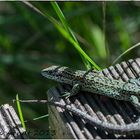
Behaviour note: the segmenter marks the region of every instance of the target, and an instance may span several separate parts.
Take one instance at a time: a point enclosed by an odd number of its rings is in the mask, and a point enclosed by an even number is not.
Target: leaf
[[[128,49],[125,51],[120,55],[113,61],[112,66],[114,64],[121,58],[126,54],[132,50],[133,49],[139,46],[140,46],[140,42],[132,46]]]
[[[55,19],[47,13],[46,12],[44,13],[34,6],[29,2],[21,1],[23,2],[30,7],[43,16],[52,22],[54,25],[63,36],[64,37],[74,46],[82,57],[82,59],[87,68],[90,68],[89,64],[90,65],[91,65],[97,70],[101,70],[101,69],[87,54],[83,51],[78,42],[74,34],[73,33],[73,32],[68,25],[63,14],[61,10],[56,2],[52,2],[52,5],[59,16],[60,20],[61,20],[62,24]]]
[[[25,125],[23,116],[20,103],[19,100],[18,93],[16,96],[16,102],[19,115],[21,122],[22,125],[25,130],[26,130],[26,126]]]
[[[44,115],[39,117],[37,117],[33,119],[34,121],[37,120],[44,118],[49,116],[49,114]]]

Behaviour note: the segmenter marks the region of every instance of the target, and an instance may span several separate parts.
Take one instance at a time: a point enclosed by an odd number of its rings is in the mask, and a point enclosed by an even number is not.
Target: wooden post
[[[22,126],[20,121],[15,111],[12,106],[11,106],[7,104],[3,105],[0,108],[0,139],[23,139],[27,138],[25,131],[25,130]]]

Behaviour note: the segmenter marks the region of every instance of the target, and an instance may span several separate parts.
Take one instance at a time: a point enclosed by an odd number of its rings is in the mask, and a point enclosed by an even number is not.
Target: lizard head
[[[72,84],[72,83],[74,76],[74,71],[73,71],[67,67],[61,66],[51,66],[47,68],[42,70],[41,74],[45,77],[49,79],[54,80],[59,82],[68,84]]]

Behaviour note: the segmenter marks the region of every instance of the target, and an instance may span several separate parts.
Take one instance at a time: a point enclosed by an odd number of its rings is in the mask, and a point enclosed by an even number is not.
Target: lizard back
[[[79,70],[77,70],[75,71],[67,67],[57,66],[52,66],[47,68],[42,71],[42,75],[48,78],[49,79],[57,81],[61,83],[70,84],[68,85],[74,86],[75,84],[79,84],[81,88],[81,90],[99,94],[103,95],[120,100],[128,100],[128,99],[132,94],[136,95],[140,95],[140,86],[137,85],[137,84],[129,82],[124,82],[119,80],[111,79],[107,77],[103,76],[100,75],[99,72],[95,73],[96,72],[90,72]]]

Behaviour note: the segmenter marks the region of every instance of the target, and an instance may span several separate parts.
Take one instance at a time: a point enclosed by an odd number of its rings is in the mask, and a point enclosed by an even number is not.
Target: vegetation
[[[8,103],[13,105],[16,110],[16,104],[11,103],[18,93],[20,99],[43,99],[47,98],[46,91],[55,84],[51,81],[47,80],[41,76],[40,71],[46,67],[53,64],[64,65],[77,69],[86,69],[90,67],[93,67],[98,70],[107,67],[112,64],[115,59],[124,52],[127,52],[120,60],[126,60],[130,58],[134,58],[140,55],[139,47],[134,46],[135,44],[139,45],[140,23],[140,3],[135,1],[131,2],[57,2],[59,3],[51,2],[31,2],[29,6],[29,3],[18,2],[0,2],[0,55],[1,53],[0,62],[0,92],[1,96],[0,100],[1,104]],[[35,128],[44,130],[48,129],[47,117],[42,117],[42,119],[32,119],[47,114],[47,109],[45,105],[25,104],[21,106],[24,120],[28,120],[25,123],[27,131]],[[133,47],[135,48],[129,52],[125,51]],[[39,138],[48,136],[37,136]]]

